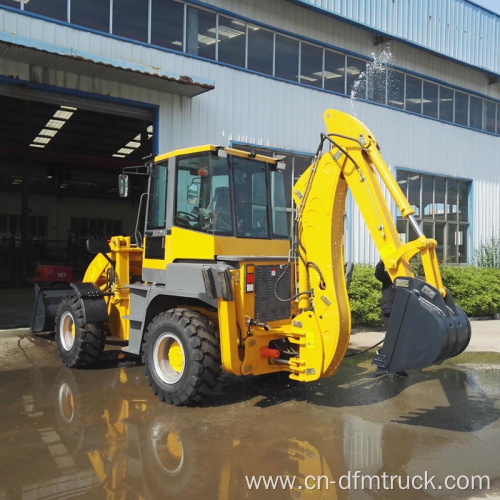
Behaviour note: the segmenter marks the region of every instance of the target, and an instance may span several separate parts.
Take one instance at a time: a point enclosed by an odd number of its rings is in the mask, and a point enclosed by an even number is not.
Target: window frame
[[[420,211],[420,216],[415,216],[415,218],[422,228],[426,224],[432,224],[432,235],[424,232],[426,236],[436,239],[436,225],[443,225],[443,256],[442,261],[450,265],[468,265],[471,261],[472,257],[471,246],[471,231],[473,222],[470,214],[471,208],[471,204],[472,180],[464,178],[431,173],[396,167],[395,171],[397,180],[398,173],[403,173],[407,175],[406,187],[401,189],[407,200],[409,196],[408,189],[409,182],[408,180],[410,175],[416,175],[420,176],[420,191],[419,195]],[[448,246],[449,230],[451,226],[456,226],[457,230],[464,227],[466,240],[467,240],[465,245],[466,255],[462,262],[460,262],[460,244],[455,242],[456,258],[454,262],[448,261]],[[423,206],[424,196],[424,176],[432,179],[432,217],[424,216],[425,210]],[[436,218],[436,180],[438,179],[445,180],[443,212],[443,218]],[[456,215],[455,219],[448,217],[449,185],[450,181],[456,183],[457,190],[456,195]],[[467,221],[460,220],[460,184],[465,184],[467,187]],[[395,219],[397,228],[402,221],[405,225],[405,233],[400,233],[398,228],[398,234],[404,234],[405,242],[410,241],[410,237],[413,239],[412,228],[408,220],[402,217],[398,210]]]

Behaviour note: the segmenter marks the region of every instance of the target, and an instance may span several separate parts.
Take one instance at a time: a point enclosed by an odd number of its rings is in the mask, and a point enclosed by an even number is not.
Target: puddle
[[[386,473],[405,477],[432,471],[440,482],[449,474],[488,474],[497,492],[500,476],[497,459],[500,442],[499,374],[500,354],[469,353],[401,380],[390,376],[372,380],[371,354],[347,359],[336,376],[309,384],[294,383],[281,378],[242,378],[224,376],[212,400],[202,407],[178,408],[159,403],[144,380],[143,367],[111,355],[95,370],[71,370],[55,364],[0,372],[0,440],[1,498],[65,498],[75,496],[102,498],[192,499],[275,498],[415,498],[415,494],[407,491],[343,491],[333,484],[328,491],[304,489],[307,476],[323,476],[332,482],[351,471],[370,475]],[[248,490],[245,476],[284,475],[297,476],[295,490]],[[467,498],[474,492],[462,491],[452,495]],[[446,492],[432,491],[432,496],[446,496]]]

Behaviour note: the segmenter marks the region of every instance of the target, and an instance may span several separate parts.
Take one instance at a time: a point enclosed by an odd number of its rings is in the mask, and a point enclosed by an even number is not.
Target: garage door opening
[[[143,163],[143,159],[153,153],[153,110],[143,108],[132,108],[114,103],[85,100],[52,94],[46,98],[36,95],[37,99],[0,95],[0,218],[0,285],[29,284],[33,282],[36,266],[40,264],[72,265],[74,278],[81,278],[92,257],[86,250],[86,238],[95,235],[107,238],[117,234],[129,235],[133,232],[139,196],[146,186],[135,183],[129,199],[122,199],[118,197],[117,178],[123,167]]]

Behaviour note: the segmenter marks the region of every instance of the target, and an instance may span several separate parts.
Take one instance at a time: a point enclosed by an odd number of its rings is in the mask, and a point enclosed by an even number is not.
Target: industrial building
[[[0,271],[0,284],[30,281],[36,264],[68,263],[83,270],[88,259],[83,248],[88,234],[131,234],[143,185],[134,183],[131,199],[119,199],[116,178],[124,166],[136,165],[149,155],[198,144],[230,145],[285,157],[288,188],[308,166],[324,129],[323,112],[327,107],[352,112],[368,125],[379,141],[384,157],[410,201],[426,235],[437,239],[438,258],[454,265],[472,263],[477,245],[500,230],[500,17],[466,0],[205,0],[0,0],[0,256],[5,264]],[[379,257],[352,199],[346,206],[345,259],[357,262],[376,262]],[[404,242],[414,236],[392,203],[391,208]],[[287,197],[290,219],[293,213],[291,195]]]

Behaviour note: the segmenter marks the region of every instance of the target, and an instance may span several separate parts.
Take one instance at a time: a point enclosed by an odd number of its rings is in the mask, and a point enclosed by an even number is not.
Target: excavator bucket
[[[465,314],[454,302],[449,292],[444,299],[436,288],[417,278],[401,277],[395,279],[394,284],[397,289],[389,324],[383,346],[374,357],[372,364],[378,368],[377,375],[392,373],[414,369],[419,369],[442,362],[463,352],[469,343],[471,335],[471,329],[469,320]]]
[[[31,331],[35,333],[46,331],[53,331],[55,324],[55,317],[59,303],[64,296],[72,294],[72,290],[70,285],[66,283],[60,282],[61,283],[41,284],[35,284],[35,299],[31,325]]]

